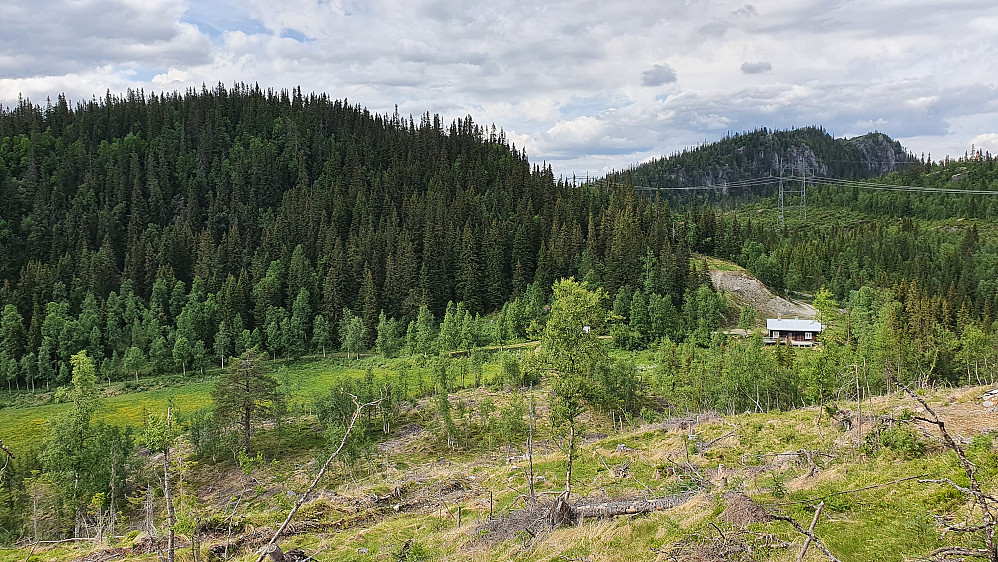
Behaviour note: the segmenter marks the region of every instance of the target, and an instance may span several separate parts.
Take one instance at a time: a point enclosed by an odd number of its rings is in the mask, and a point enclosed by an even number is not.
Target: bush
[[[924,444],[910,427],[906,425],[892,425],[887,426],[879,425],[865,437],[864,451],[870,454],[875,454],[882,450],[890,451],[898,457],[903,459],[910,460],[924,456],[926,448]]]

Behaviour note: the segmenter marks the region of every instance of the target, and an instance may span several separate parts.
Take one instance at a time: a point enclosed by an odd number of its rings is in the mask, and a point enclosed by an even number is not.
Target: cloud
[[[986,133],[978,135],[971,139],[970,143],[975,149],[979,149],[990,152],[993,154],[998,154],[998,133]]]
[[[998,73],[998,7],[970,0],[954,0],[942,8],[930,0],[913,0],[899,11],[894,3],[851,3],[804,0],[745,4],[746,0],[664,0],[650,4],[573,0],[483,2],[451,0],[217,0],[202,2],[167,0],[50,0],[43,11],[13,0],[0,0],[4,34],[0,34],[0,105],[12,106],[20,93],[39,103],[62,92],[77,101],[134,88],[181,91],[207,83],[259,82],[260,86],[325,92],[383,113],[441,113],[446,121],[470,114],[476,122],[499,127],[535,160],[547,160],[559,174],[616,169],[720,137],[724,132],[821,124],[837,136],[862,134],[872,127],[904,140],[914,152],[963,154],[972,138],[987,147],[998,128],[998,91],[989,80]]]
[[[760,61],[758,62],[744,62],[741,66],[741,71],[745,74],[760,74],[768,72],[772,70],[772,66],[770,62]]]
[[[649,70],[642,72],[642,85],[652,87],[675,82],[677,81],[677,73],[670,65],[664,64],[656,64]]]
[[[155,75],[152,79],[152,83],[162,86],[168,85],[174,83],[187,81],[189,77],[188,73],[171,67],[168,72]]]
[[[160,0],[138,1],[124,0],[91,0],[79,2],[59,2],[40,10],[27,3],[5,3],[0,9],[4,15],[4,31],[0,36],[0,78],[17,78],[66,75],[87,68],[93,69],[107,65],[132,65],[154,61],[156,66],[187,65],[210,62],[209,42],[194,26],[179,21],[184,12],[182,3]]]

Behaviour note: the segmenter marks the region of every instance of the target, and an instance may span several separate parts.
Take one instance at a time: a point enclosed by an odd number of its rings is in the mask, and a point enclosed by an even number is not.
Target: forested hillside
[[[467,119],[446,125],[427,114],[418,119],[379,115],[323,95],[221,87],[149,97],[137,91],[69,107],[63,97],[43,108],[25,102],[0,116],[0,301],[3,305],[3,372],[11,385],[66,383],[70,355],[87,347],[107,379],[222,359],[256,346],[282,357],[337,345],[344,318],[360,317],[364,348],[374,345],[382,311],[390,331],[403,331],[425,306],[424,320],[444,317],[448,302],[461,302],[469,315],[496,310],[533,284],[543,298],[556,278],[574,275],[600,281],[611,293],[646,276],[645,286],[680,306],[689,285],[689,249],[665,205],[651,204],[628,190],[570,189],[507,143],[501,131],[479,127]],[[523,335],[527,321],[516,321],[508,336]]]
[[[670,188],[729,184],[771,176],[780,176],[780,166],[787,167],[786,173],[806,167],[810,175],[828,176],[838,178],[865,178],[881,175],[904,167],[912,158],[898,142],[881,133],[869,133],[860,137],[835,139],[820,127],[805,127],[791,130],[771,130],[764,128],[750,132],[731,134],[716,142],[711,142],[638,165],[625,172],[614,176],[619,180],[628,175],[635,185],[657,188]],[[735,194],[742,196],[772,195],[774,186],[759,185]]]
[[[930,319],[958,334],[969,321],[990,324],[996,309],[994,243],[969,224],[943,230],[878,218],[917,209],[936,219],[959,215],[975,201],[969,196],[870,192],[846,186],[812,188],[814,203],[873,214],[863,222],[817,222],[778,229],[766,220],[700,205],[639,196],[627,185],[574,187],[555,179],[550,169],[533,166],[493,128],[485,129],[466,119],[446,125],[434,116],[373,115],[360,107],[312,93],[220,87],[182,94],[109,96],[70,108],[62,98],[41,108],[26,101],[0,116],[0,289],[1,373],[12,388],[68,383],[70,355],[85,347],[107,380],[221,364],[225,358],[256,346],[274,356],[297,356],[339,347],[431,351],[425,332],[448,321],[460,335],[444,339],[432,352],[536,336],[552,281],[571,275],[607,290],[625,321],[635,306],[639,317],[630,346],[667,334],[677,341],[694,332],[702,344],[721,320],[698,313],[712,298],[703,268],[691,269],[691,254],[718,255],[748,268],[774,289],[814,292],[825,285],[842,303],[863,286],[889,290],[928,338]],[[904,151],[879,135],[841,142],[814,128],[780,133],[763,131],[731,137],[666,161],[685,170],[723,166],[729,153],[755,155],[732,169],[755,173],[780,148],[806,141],[842,175],[872,173],[876,159],[902,160]],[[918,184],[958,181],[965,188],[994,183],[994,159],[978,155],[954,162],[914,164],[881,181]],[[877,154],[859,168],[851,158]],[[501,311],[487,322],[478,315]]]

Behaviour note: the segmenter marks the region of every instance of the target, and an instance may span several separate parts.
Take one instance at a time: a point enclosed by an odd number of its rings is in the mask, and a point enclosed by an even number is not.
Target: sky
[[[764,1],[654,0],[649,2],[474,0],[220,0],[213,2],[166,0],[0,0],[0,104],[11,107],[21,95],[40,105],[62,93],[72,102],[141,88],[147,93],[242,82],[278,89],[297,87],[357,103],[377,113],[440,114],[446,122],[469,115],[478,124],[499,128],[536,163],[548,162],[557,176],[601,175],[740,131],[820,125],[835,137],[850,137],[877,130],[898,139],[915,155],[961,156],[973,146],[998,153],[998,3],[975,1],[873,0],[768,0]]]

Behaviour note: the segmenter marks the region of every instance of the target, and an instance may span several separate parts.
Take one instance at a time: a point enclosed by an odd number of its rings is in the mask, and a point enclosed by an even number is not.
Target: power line
[[[707,184],[692,186],[673,186],[663,187],[641,186],[634,186],[635,189],[645,191],[706,191],[715,190],[737,189],[762,185],[771,184],[779,180],[777,177],[765,177],[761,178],[757,178],[712,184]]]
[[[998,195],[998,190],[969,189],[955,188],[942,188],[896,184],[886,184],[821,176],[807,176],[807,180],[803,180],[804,176],[795,175],[781,177],[786,181],[810,181],[813,187],[822,184],[852,187],[869,190],[928,193],[960,194],[967,195]],[[748,180],[691,186],[670,186],[666,187],[634,186],[635,190],[648,191],[715,191],[746,188],[779,183],[782,178],[773,176]]]
[[[971,195],[998,195],[998,190],[965,189],[957,188],[940,188],[921,186],[886,184],[856,180],[851,180],[835,178],[821,177],[815,176],[815,181],[832,185],[851,187],[857,187],[862,189],[875,190],[905,192],[936,193],[958,194]]]

